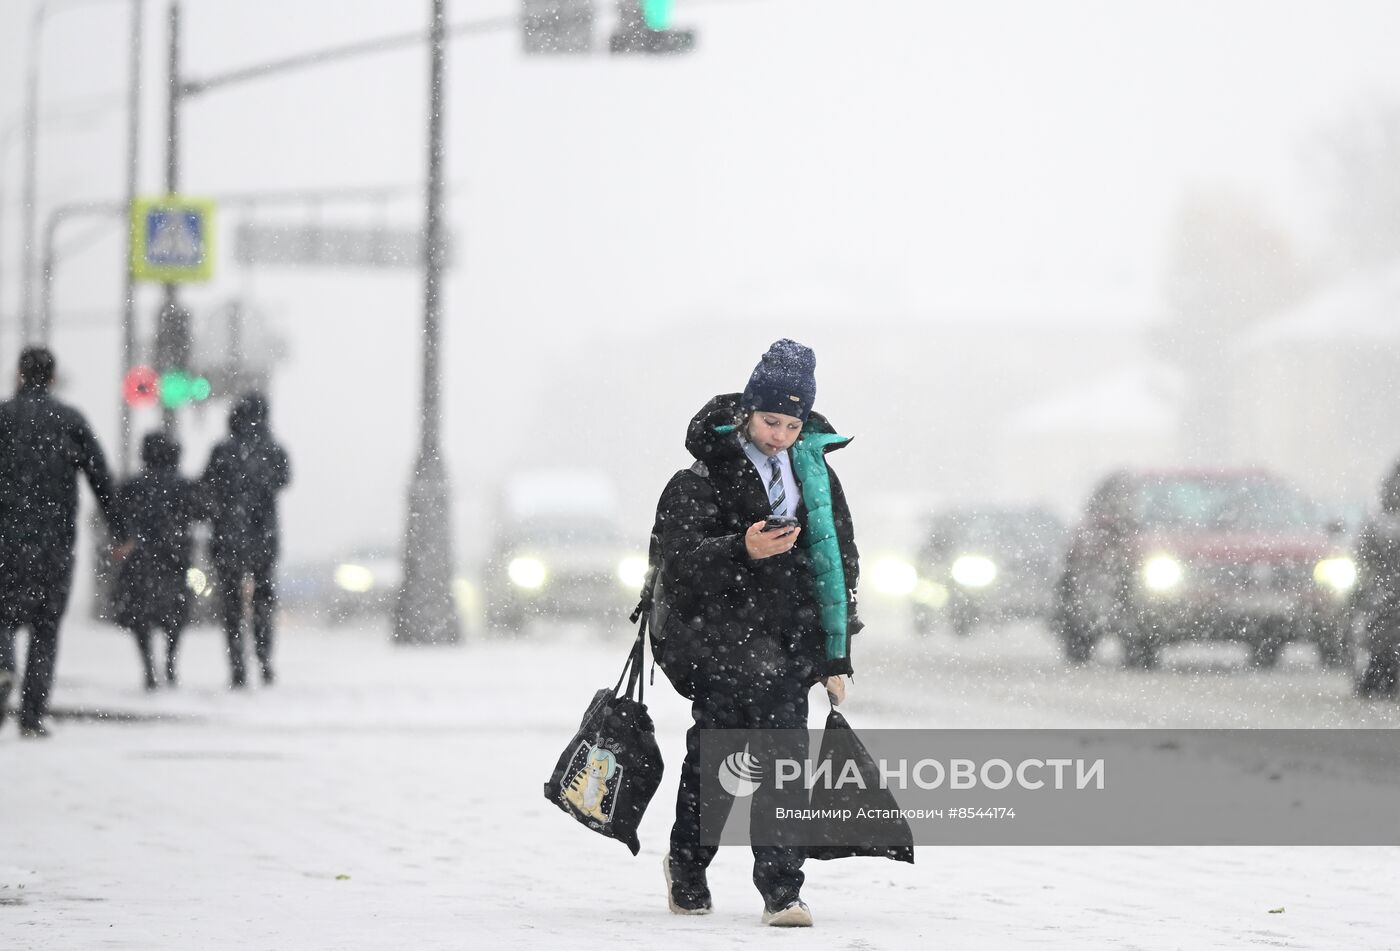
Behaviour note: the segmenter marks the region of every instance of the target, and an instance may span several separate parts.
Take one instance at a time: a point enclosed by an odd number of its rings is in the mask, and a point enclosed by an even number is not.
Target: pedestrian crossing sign
[[[132,274],[135,279],[163,282],[188,282],[208,280],[212,276],[214,202],[180,196],[157,197],[137,199],[131,208],[132,250]]]

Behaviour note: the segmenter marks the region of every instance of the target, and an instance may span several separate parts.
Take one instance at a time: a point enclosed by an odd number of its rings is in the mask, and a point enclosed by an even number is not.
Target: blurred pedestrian
[[[809,688],[823,682],[835,703],[844,697],[851,635],[861,628],[855,612],[858,557],[849,510],[839,481],[825,456],[849,442],[812,408],[816,393],[814,352],[786,338],[773,344],[760,360],[743,392],[712,397],[690,422],[685,445],[697,462],[671,478],[659,500],[653,536],[661,558],[654,619],[665,617],[658,632],[667,645],[667,670],[694,671],[677,686],[694,703],[670,844],[663,866],[671,911],[678,914],[708,914],[713,906],[705,872],[718,848],[701,843],[701,810],[728,807],[728,803],[703,802],[699,752],[703,730],[807,730]],[[754,844],[753,881],[764,899],[763,923],[776,926],[811,926],[812,917],[800,894],[804,851],[778,833],[776,844]],[[752,813],[759,814],[766,787],[759,787]]]
[[[164,679],[171,687],[177,684],[177,655],[180,637],[190,620],[191,604],[187,578],[193,551],[192,523],[203,516],[198,486],[179,475],[180,444],[159,433],[149,433],[143,439],[141,453],[144,470],[120,488],[119,498],[135,548],[119,568],[114,606],[116,621],[133,632],[141,655],[146,690],[155,690],[158,684],[152,638],[155,628],[163,631],[166,645]]]
[[[28,347],[20,353],[17,392],[13,398],[0,404],[0,723],[16,674],[16,633],[21,628],[28,628],[29,638],[19,709],[20,735],[33,738],[48,736],[46,720],[57,655],[59,628],[71,587],[76,531],[78,472],[85,476],[109,526],[113,539],[124,540],[126,531],[103,454],[84,415],[48,394],[57,367],[53,354],[44,347]],[[113,549],[118,560],[130,550],[129,542]]]
[[[1363,613],[1370,657],[1368,664],[1357,683],[1358,694],[1368,697],[1395,697],[1400,679],[1400,464],[1396,465],[1382,485],[1380,510],[1363,528],[1357,545],[1358,583],[1355,594],[1357,610]]]
[[[246,686],[246,661],[242,635],[245,619],[250,619],[255,648],[264,684],[273,684],[273,613],[275,606],[274,574],[280,547],[276,495],[290,483],[290,468],[286,452],[270,435],[267,400],[259,393],[244,395],[229,412],[229,436],[216,445],[200,482],[209,508],[212,524],[210,555],[219,590],[231,669],[231,686],[236,689]]]

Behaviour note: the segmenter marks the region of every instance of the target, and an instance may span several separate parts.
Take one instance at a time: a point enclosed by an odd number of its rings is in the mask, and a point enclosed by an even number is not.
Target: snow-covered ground
[[[0,735],[0,947],[7,949],[386,948],[731,947],[743,940],[832,948],[1399,948],[1400,848],[919,848],[915,867],[870,858],[808,864],[807,898],[818,926],[809,933],[762,930],[747,849],[723,849],[710,875],[717,913],[707,918],[677,918],[666,910],[659,867],[671,819],[688,706],[659,679],[649,699],[669,769],[641,830],[641,856],[587,831],[543,799],[540,788],[594,689],[614,681],[626,650],[627,631],[540,630],[518,641],[473,641],[461,648],[397,648],[374,626],[329,630],[288,619],[279,648],[279,685],[231,694],[217,636],[207,629],[189,634],[178,692],[142,693],[133,645],[124,633],[73,621],[64,633],[54,704],[60,711],[124,713],[125,719],[62,718],[47,742],[20,742],[10,721]],[[1026,625],[968,639],[865,633],[857,643],[859,673],[845,712],[859,727],[1237,726],[1400,727],[1400,704],[1359,704],[1342,675],[1322,673],[1303,649],[1290,652],[1277,672],[1248,672],[1229,648],[1177,651],[1152,675],[1119,671],[1108,658],[1084,670],[1065,670],[1043,632]]]

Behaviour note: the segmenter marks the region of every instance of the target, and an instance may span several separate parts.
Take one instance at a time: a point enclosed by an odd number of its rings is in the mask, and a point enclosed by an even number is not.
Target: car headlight
[[[1184,575],[1184,569],[1180,561],[1169,555],[1159,555],[1149,558],[1144,564],[1142,570],[1142,580],[1149,590],[1159,592],[1170,591],[1180,584]]]
[[[648,559],[641,556],[634,555],[625,557],[619,562],[616,573],[619,580],[624,587],[639,591],[645,582],[649,566]]]
[[[998,571],[996,564],[988,557],[977,555],[965,555],[957,558],[953,563],[951,573],[953,580],[964,587],[981,588],[990,585],[996,578]]]
[[[530,590],[537,590],[543,586],[547,577],[547,570],[543,562],[536,558],[530,557],[520,557],[512,560],[508,565],[507,572],[510,581],[518,587]]]
[[[878,593],[896,596],[907,596],[913,593],[918,582],[918,574],[913,565],[900,558],[889,557],[876,560],[870,569],[870,579],[873,587]]]
[[[186,583],[189,590],[197,597],[204,595],[209,586],[209,582],[205,572],[198,568],[191,567],[187,570],[186,577]]]
[[[337,586],[346,591],[354,593],[365,593],[372,589],[374,582],[374,575],[368,568],[355,564],[346,563],[338,566],[335,571],[334,579]]]
[[[1340,556],[1321,560],[1314,566],[1313,577],[1317,583],[1331,588],[1339,594],[1348,591],[1356,584],[1357,572],[1355,561],[1351,557]]]

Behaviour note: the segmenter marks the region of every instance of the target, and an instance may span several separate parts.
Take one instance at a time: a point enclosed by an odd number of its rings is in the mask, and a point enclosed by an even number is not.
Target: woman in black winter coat
[[[820,681],[837,703],[845,696],[844,675],[850,675],[850,636],[861,627],[854,610],[858,560],[849,510],[838,479],[826,462],[826,454],[850,442],[813,410],[815,357],[811,350],[786,338],[771,345],[743,392],[713,397],[691,421],[685,443],[697,462],[670,479],[658,505],[653,541],[661,560],[653,632],[665,645],[664,667],[679,690],[694,702],[669,852],[664,861],[669,907],[676,914],[707,914],[713,908],[705,874],[717,848],[701,842],[701,812],[716,809],[727,815],[730,799],[702,801],[711,792],[700,772],[701,730],[807,730],[807,692]],[[782,843],[781,831],[772,845],[755,837],[753,879],[764,900],[763,923],[778,926],[810,926],[813,918],[801,898],[803,849]],[[752,814],[770,806],[760,785]],[[771,519],[787,519],[791,524],[776,526]]]
[[[152,640],[153,629],[160,628],[165,634],[165,681],[172,686],[177,683],[176,660],[180,636],[189,622],[191,609],[187,578],[193,550],[192,523],[204,515],[196,484],[179,475],[180,446],[157,432],[144,436],[141,453],[145,469],[119,489],[119,504],[136,547],[122,563],[118,573],[115,612],[117,622],[134,633],[140,652],[147,691],[158,686]]]

